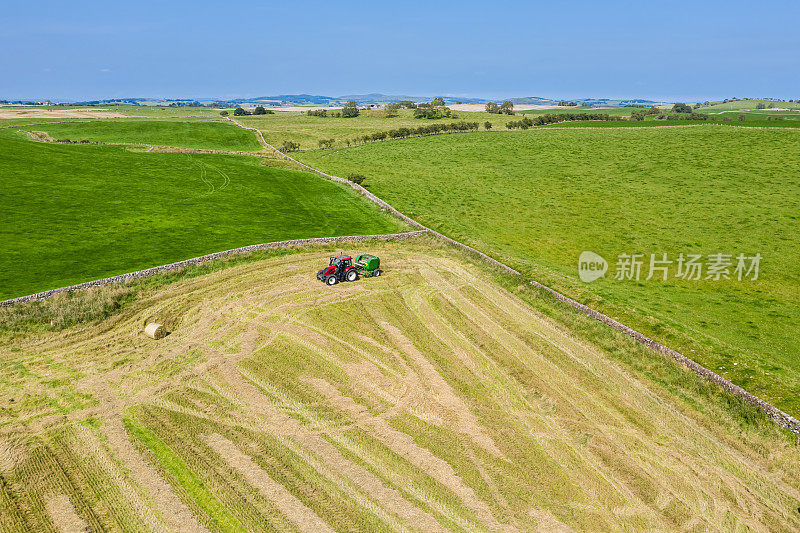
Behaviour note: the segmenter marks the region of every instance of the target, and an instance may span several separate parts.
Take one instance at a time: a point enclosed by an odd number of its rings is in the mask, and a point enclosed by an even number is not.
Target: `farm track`
[[[307,531],[355,529],[427,530],[523,530],[564,526],[581,529],[705,529],[747,527],[758,531],[800,528],[800,451],[788,443],[760,441],[757,434],[734,434],[711,414],[701,414],[665,390],[637,377],[589,343],[576,338],[491,281],[488,274],[440,252],[413,251],[398,243],[377,250],[389,268],[387,276],[329,288],[307,275],[320,263],[320,252],[264,260],[169,284],[101,326],[78,327],[66,337],[50,334],[24,341],[22,361],[75,368],[83,377],[56,386],[88,394],[95,403],[65,414],[40,412],[34,419],[0,413],[0,472],[7,496],[0,498],[0,516],[13,506],[21,514],[6,529],[48,529],[53,509],[60,509],[57,527],[80,520],[102,529],[245,530],[295,527]],[[171,334],[157,343],[141,334],[142,316],[168,323]],[[3,360],[20,359],[19,353],[0,346]],[[49,475],[56,459],[68,476]]]

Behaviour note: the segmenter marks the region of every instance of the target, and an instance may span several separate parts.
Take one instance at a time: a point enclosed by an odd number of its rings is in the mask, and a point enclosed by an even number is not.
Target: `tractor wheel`
[[[330,286],[335,285],[338,281],[335,275],[331,275],[326,278],[326,284]]]
[[[379,269],[376,269],[373,275],[376,276],[380,276],[382,273],[383,272]]]
[[[353,282],[357,280],[358,278],[358,274],[356,270],[351,270],[346,273],[345,277],[348,282]]]

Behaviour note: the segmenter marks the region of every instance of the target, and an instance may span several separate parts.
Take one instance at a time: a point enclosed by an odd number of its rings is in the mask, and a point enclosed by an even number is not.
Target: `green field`
[[[253,133],[226,122],[198,122],[142,120],[128,121],[115,119],[78,123],[64,123],[44,125],[36,129],[45,132],[55,139],[69,139],[73,141],[87,140],[91,141],[108,142],[136,143],[187,148],[212,149],[238,151],[257,151],[261,149],[260,144]]]
[[[386,118],[382,110],[363,111],[358,117],[348,118],[318,117],[292,112],[280,112],[271,115],[236,117],[238,121],[247,126],[259,129],[268,143],[279,148],[284,141],[298,142],[302,150],[319,149],[318,140],[334,138],[337,146],[344,146],[346,140],[361,135],[404,127],[415,127],[428,124],[457,122],[461,121],[478,122],[482,131],[486,121],[492,122],[493,129],[504,129],[507,122],[516,118],[506,115],[472,112],[455,112],[457,118],[448,118],[435,120],[415,119],[411,110],[400,110],[397,117]]]
[[[348,247],[380,255],[386,275],[327,288],[311,275],[336,249],[326,245],[271,252],[207,273],[187,272],[168,283],[148,280],[123,308],[106,320],[57,331],[41,328],[8,338],[0,346],[0,523],[2,531],[312,531],[620,531],[726,530],[795,531],[800,527],[800,450],[794,440],[757,412],[627,337],[523,286],[516,276],[502,275],[433,240],[427,238],[388,243],[361,243]],[[89,304],[115,288],[109,287],[0,312],[0,336],[6,316],[23,315],[31,308]],[[157,342],[141,334],[145,318],[166,324],[171,334]]]
[[[144,105],[140,106],[126,105],[103,105],[96,108],[120,113],[131,116],[164,117],[184,117],[199,116],[211,118],[219,116],[221,109],[202,107],[180,106],[182,107],[156,106],[148,106]]]
[[[157,265],[240,246],[286,239],[342,235],[388,233],[400,229],[400,223],[382,214],[348,188],[307,173],[266,167],[257,158],[188,153],[162,154],[133,152],[121,147],[89,145],[63,145],[30,141],[25,133],[0,129],[0,173],[4,181],[0,201],[4,208],[0,212],[0,298],[7,298]],[[166,123],[148,123],[148,132],[156,131]],[[196,124],[191,127],[208,128],[212,124]],[[106,127],[105,123],[76,126]],[[245,130],[229,129],[237,135]]]
[[[688,126],[717,125],[739,127],[762,128],[795,128],[800,127],[800,120],[767,120],[762,116],[747,116],[744,121],[738,121],[738,114],[730,115],[730,120],[725,120],[720,117],[727,115],[712,116],[710,120],[659,120],[649,116],[643,121],[576,121],[557,123],[538,126],[536,128],[609,128],[613,129],[626,128],[658,128]]]
[[[298,154],[302,161],[338,176],[353,172],[364,174],[370,190],[400,210],[427,225],[509,263],[538,279],[656,338],[787,411],[800,415],[800,273],[797,269],[800,183],[800,136],[794,131],[710,127],[680,128],[631,128],[602,130],[536,129],[524,132],[481,133],[422,138]],[[577,259],[582,250],[596,251],[610,262],[608,278],[613,277],[618,254],[667,254],[674,260],[681,254],[763,254],[761,277],[756,281],[685,281],[671,278],[667,281],[615,281],[609,278],[586,285],[577,280]]]
[[[517,111],[517,113],[534,115],[549,114],[574,113],[599,113],[622,117],[629,117],[634,108],[616,107],[595,107],[571,106],[569,107],[561,107],[553,109],[540,109]]]
[[[703,105],[696,111],[706,113],[710,112],[723,111],[756,110],[757,104],[763,104],[768,107],[786,109],[800,109],[800,102],[782,102],[767,100],[740,100],[723,103],[724,102],[711,102],[710,105]]]

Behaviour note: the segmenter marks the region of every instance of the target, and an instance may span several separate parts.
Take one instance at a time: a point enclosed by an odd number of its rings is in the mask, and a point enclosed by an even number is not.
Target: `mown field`
[[[55,139],[68,139],[74,141],[86,140],[104,142],[137,143],[188,148],[211,149],[239,151],[259,151],[262,147],[253,133],[227,122],[194,122],[159,120],[140,120],[130,121],[114,119],[79,123],[63,123],[42,125],[36,129],[45,132]]]
[[[123,147],[90,145],[66,145],[30,141],[27,135],[8,128],[0,131],[0,174],[4,179],[0,195],[0,293],[2,299],[149,267],[245,245],[279,240],[337,235],[392,233],[402,227],[346,187],[321,179],[313,174],[267,167],[258,158],[204,154],[132,152]],[[147,123],[146,133],[158,132],[164,123]],[[120,123],[99,124],[91,123],[74,127],[108,128]],[[192,124],[203,131],[209,124]]]
[[[5,335],[0,355],[0,530],[246,531],[549,530],[752,530],[793,531],[800,528],[800,451],[791,438],[757,414],[622,335],[546,299],[511,276],[496,275],[427,240],[357,247],[381,256],[386,275],[328,288],[312,277],[334,248],[311,248],[146,288],[110,319],[65,330]],[[157,342],[141,334],[145,319],[166,323],[171,335]],[[103,298],[105,289],[41,305],[51,308]],[[29,312],[25,307],[0,313],[0,320]]]
[[[340,150],[307,152],[297,155],[302,161],[336,175],[365,174],[368,189],[420,222],[488,253],[688,355],[755,394],[796,415],[800,414],[800,278],[797,268],[799,212],[795,199],[800,197],[800,137],[793,131],[700,126],[687,128],[631,128],[602,130],[536,129],[520,132],[462,134],[380,143]],[[668,281],[646,280],[651,254],[666,254],[674,261],[682,254],[729,254],[762,255],[760,279],[737,281],[733,264],[727,271],[734,279],[688,281],[675,278],[676,264],[671,264]],[[583,250],[596,251],[610,263],[607,277],[588,285],[577,280],[577,258]],[[646,253],[640,281],[614,280],[617,258],[621,254]]]
[[[494,129],[505,129],[507,121],[516,120],[514,116],[473,112],[455,112],[456,118],[448,118],[432,120],[424,119],[414,119],[412,110],[400,110],[397,117],[386,118],[383,110],[364,111],[357,117],[345,118],[309,116],[305,114],[290,112],[281,112],[270,115],[235,117],[241,124],[259,129],[268,143],[279,148],[285,140],[299,143],[301,150],[319,149],[319,140],[334,139],[337,146],[344,146],[346,140],[361,135],[404,127],[416,127],[429,124],[465,121],[470,122],[479,122],[481,131],[488,120]]]

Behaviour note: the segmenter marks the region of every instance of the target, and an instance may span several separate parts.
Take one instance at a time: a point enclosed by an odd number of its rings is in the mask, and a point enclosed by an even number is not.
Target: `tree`
[[[758,103],[756,107],[756,109],[765,109],[766,107],[767,106],[763,103]]]
[[[433,107],[429,105],[421,105],[414,110],[414,118],[438,119],[451,117],[452,113],[450,109],[444,106],[439,106]]]
[[[221,117],[222,116],[225,117],[229,115],[229,112],[225,110],[224,110],[220,112]]]
[[[445,103],[442,97],[436,97],[431,103],[432,106],[445,106]]]
[[[409,109],[414,109],[418,106],[413,102],[408,100],[404,100],[399,102],[398,101],[398,105],[402,108]]]
[[[360,174],[354,173],[349,173],[347,179],[350,181],[359,185],[363,183],[366,178],[366,176]]]
[[[499,107],[499,112],[502,113],[509,115],[513,115],[513,111],[514,105],[510,100],[505,100]]]
[[[254,114],[257,115],[263,115],[267,114],[266,111],[266,109],[262,106],[257,106],[254,111]]]
[[[693,110],[691,106],[685,103],[675,103],[672,109],[672,112],[677,113],[689,113],[693,112]]]
[[[240,107],[237,107],[234,111],[234,115],[237,116],[243,116],[248,114],[246,110]]]
[[[492,123],[488,121],[487,120],[484,124],[485,130],[491,130],[492,126]]]
[[[738,119],[739,121],[743,121],[747,118],[746,117],[745,113],[739,113],[738,115]]]
[[[631,120],[636,121],[642,121],[644,120],[647,113],[645,110],[639,109],[634,109],[631,113]]]
[[[280,151],[285,153],[287,152],[291,152],[299,150],[300,146],[299,143],[298,143],[291,141],[284,141],[280,149]]]
[[[500,113],[500,107],[497,103],[493,102],[488,102],[485,106],[485,110],[487,113],[491,113],[496,114]]]
[[[342,110],[342,117],[350,118],[359,116],[360,112],[357,105],[354,101],[348,101],[344,106]]]
[[[390,117],[394,117],[398,116],[398,112],[400,108],[400,104],[396,103],[390,103],[385,106],[385,115],[387,118]]]

